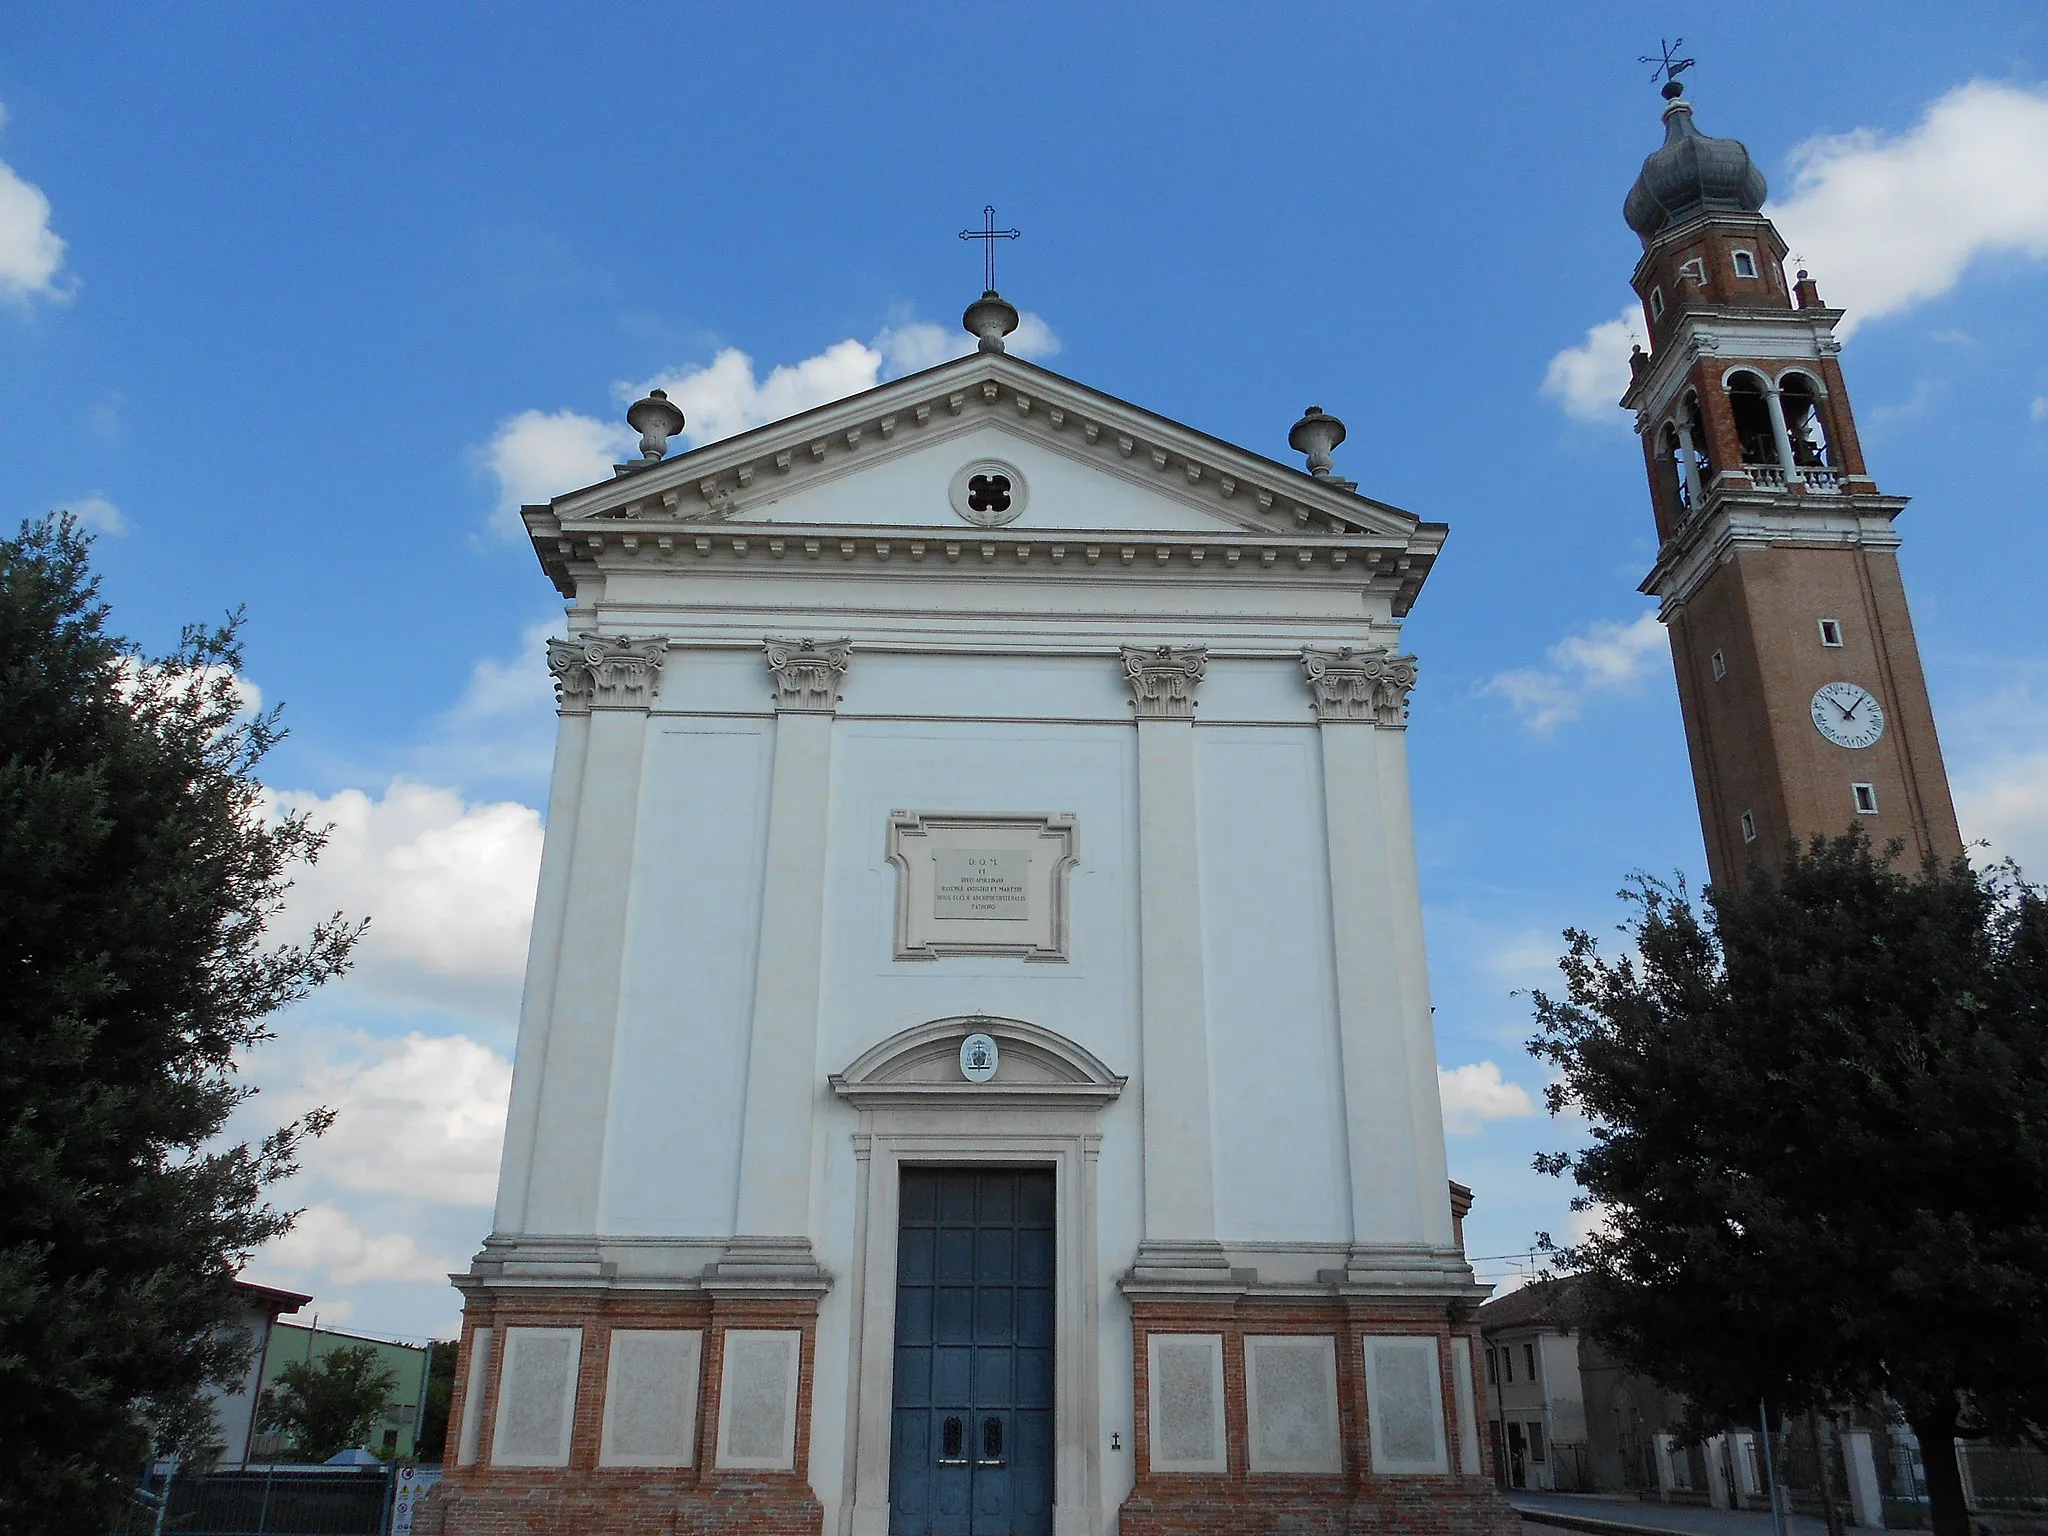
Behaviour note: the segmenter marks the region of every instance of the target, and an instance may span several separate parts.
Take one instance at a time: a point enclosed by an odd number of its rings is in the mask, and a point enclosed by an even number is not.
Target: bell
[[[627,424],[641,433],[640,442],[644,462],[651,463],[659,461],[665,456],[669,439],[680,433],[686,423],[684,413],[670,401],[665,391],[657,388],[650,391],[648,396],[634,403],[627,412]]]

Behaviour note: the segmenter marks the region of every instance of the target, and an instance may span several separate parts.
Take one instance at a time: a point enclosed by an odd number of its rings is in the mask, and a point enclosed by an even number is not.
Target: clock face
[[[1811,711],[1813,722],[1822,735],[1835,744],[1852,749],[1867,748],[1880,740],[1885,728],[1885,718],[1881,705],[1865,688],[1845,680],[1824,684],[1813,696]]]

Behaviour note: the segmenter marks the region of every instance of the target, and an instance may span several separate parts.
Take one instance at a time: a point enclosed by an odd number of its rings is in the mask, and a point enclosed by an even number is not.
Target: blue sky
[[[248,604],[248,679],[293,725],[267,780],[337,823],[334,848],[302,899],[379,918],[356,976],[303,1006],[250,1064],[264,1117],[327,1101],[345,1116],[289,1195],[309,1216],[255,1273],[317,1293],[327,1320],[402,1335],[449,1330],[457,1300],[438,1275],[465,1262],[485,1229],[553,718],[535,649],[560,607],[500,507],[574,485],[613,452],[624,398],[656,378],[689,393],[693,426],[746,425],[937,356],[980,283],[979,254],[953,237],[990,200],[1025,236],[1001,252],[1003,290],[1038,319],[1038,360],[1092,385],[1275,457],[1310,400],[1351,424],[1338,471],[1453,531],[1407,633],[1423,664],[1410,740],[1454,1174],[1477,1189],[1469,1249],[1493,1257],[1568,1228],[1567,1188],[1529,1171],[1530,1154],[1572,1133],[1540,1115],[1524,987],[1544,984],[1567,923],[1610,928],[1628,871],[1704,871],[1668,655],[1635,588],[1654,551],[1637,441],[1612,401],[1635,245],[1618,206],[1661,128],[1642,53],[1682,29],[1701,128],[1745,139],[1772,181],[1774,212],[1831,301],[1853,310],[1844,367],[1879,484],[1916,499],[1903,518],[1907,582],[1966,832],[2048,871],[2048,613],[2034,591],[2048,552],[2048,47],[2039,6],[1860,4],[1656,16],[1636,6],[615,8],[222,6],[17,9],[0,48],[0,514],[72,506],[105,530],[98,557],[121,628],[162,647],[182,622]]]

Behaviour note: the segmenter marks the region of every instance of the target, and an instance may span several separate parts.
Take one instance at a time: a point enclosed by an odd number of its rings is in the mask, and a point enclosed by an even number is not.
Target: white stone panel
[[[632,935],[627,951],[598,1230],[619,1235],[723,1236],[731,1234],[737,1176],[739,1115],[704,1111],[702,1106],[735,1106],[743,1098],[753,985],[771,725],[727,729],[670,722],[650,733],[645,818],[633,870]],[[697,1112],[677,1112],[683,1085]]]
[[[1028,487],[1025,511],[1006,530],[1069,529],[1222,531],[1235,525],[1164,493],[1169,481],[1146,460],[1137,475],[1108,474],[994,423],[952,433],[936,418],[924,429],[907,422],[897,433],[927,433],[934,441],[885,458],[879,451],[859,472],[810,485],[750,511],[730,528],[756,521],[925,526],[969,538],[985,530],[954,512],[948,492],[953,475],[963,466],[980,459],[999,459],[1020,470]],[[1163,484],[1157,490],[1145,480],[1154,474]]]
[[[568,1463],[582,1335],[581,1328],[544,1328],[514,1327],[505,1329],[505,1350],[492,1443],[491,1462],[497,1466],[560,1467]]]
[[[1149,1438],[1151,1467],[1154,1472],[1219,1473],[1227,1471],[1222,1340],[1217,1334],[1169,1334],[1156,1332],[1148,1335]]]
[[[617,1329],[611,1331],[600,1458],[604,1466],[677,1467],[693,1465],[702,1335],[699,1330],[657,1330]]]
[[[992,656],[972,654],[915,656],[859,651],[842,682],[841,720],[865,716],[950,717],[971,721],[994,719],[1090,720],[1127,728],[1131,718],[1128,690],[1113,657]],[[963,626],[963,642],[986,644],[987,625],[972,620]]]
[[[1246,1336],[1245,1345],[1250,1470],[1256,1473],[1339,1473],[1342,1469],[1336,1376],[1336,1340],[1331,1337]]]
[[[1224,1241],[1350,1241],[1342,1065],[1339,1055],[1316,734],[1207,728],[1197,731],[1202,904],[1219,1236]]]
[[[796,1330],[729,1330],[725,1333],[718,1436],[718,1465],[726,1468],[787,1470],[793,1467],[801,1333]]]
[[[1366,1372],[1372,1468],[1376,1474],[1441,1474],[1448,1471],[1437,1341],[1434,1336],[1377,1336],[1363,1339]]]
[[[1476,1407],[1473,1340],[1455,1337],[1451,1342],[1454,1396],[1456,1405],[1460,1472],[1466,1476],[1479,1476],[1483,1471]]]
[[[488,1382],[494,1329],[480,1326],[472,1334],[464,1397],[464,1412],[459,1429],[457,1462],[460,1467],[476,1463],[480,1444],[485,1394]]]
[[[819,1049],[821,1073],[836,1070],[884,1038],[925,1020],[978,1011],[1044,1023],[1126,1073],[1135,1065],[1134,849],[1131,827],[1135,731],[1059,725],[982,725],[841,720],[835,730]],[[887,860],[889,816],[894,810],[1029,814],[1072,813],[1080,860],[1066,875],[1069,940],[1064,964],[993,955],[953,955],[937,960],[895,960],[898,869]]]
[[[1298,651],[1290,648],[1283,654],[1266,660],[1211,655],[1199,690],[1196,720],[1205,727],[1247,722],[1265,725],[1298,725],[1303,731],[1312,731],[1315,724],[1310,693],[1304,685]]]

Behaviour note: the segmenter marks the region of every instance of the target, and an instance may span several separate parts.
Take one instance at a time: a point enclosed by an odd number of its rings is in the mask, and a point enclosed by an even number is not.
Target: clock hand
[[[1837,701],[1831,699],[1830,703],[1834,703],[1845,719],[1853,719],[1857,708],[1860,707],[1860,700],[1855,704],[1845,708]]]

